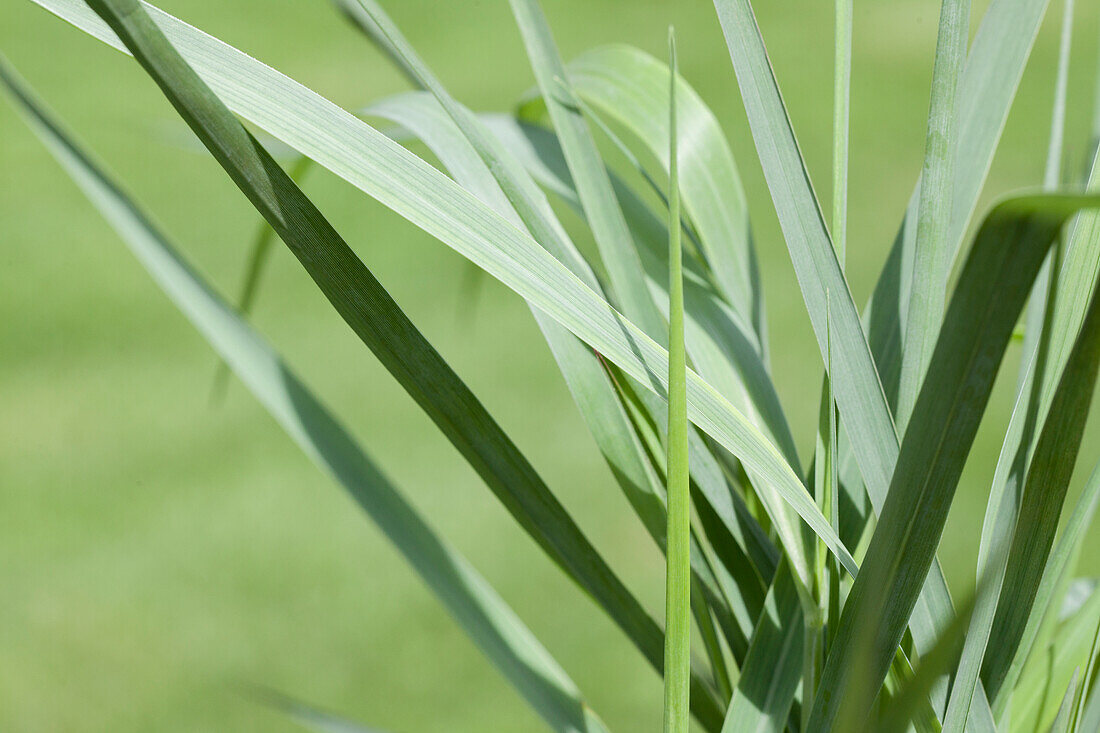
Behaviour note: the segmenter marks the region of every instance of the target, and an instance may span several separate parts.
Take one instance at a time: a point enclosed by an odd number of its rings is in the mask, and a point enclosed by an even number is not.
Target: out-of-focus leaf
[[[1066,689],[1076,671],[1084,665],[1090,652],[1090,642],[1094,637],[1100,618],[1100,593],[1094,592],[1086,604],[1074,615],[1060,624],[1049,646],[1035,649],[1012,695],[1010,733],[1021,733],[1048,729],[1054,720]]]

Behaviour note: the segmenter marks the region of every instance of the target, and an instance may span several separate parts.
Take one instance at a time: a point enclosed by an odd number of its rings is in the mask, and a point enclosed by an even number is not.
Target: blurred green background
[[[6,103],[0,103],[0,731],[293,730],[283,718],[240,693],[245,685],[264,684],[392,731],[530,730],[541,725],[338,487],[315,469],[236,382],[218,408],[208,401],[215,362],[212,352],[167,301]],[[255,321],[435,526],[471,559],[551,650],[613,730],[657,730],[661,700],[659,679],[615,628],[538,552],[449,445],[337,317],[293,259],[279,250],[259,300]],[[474,306],[463,296],[463,260],[326,172],[309,176],[305,189],[529,456],[597,545],[656,614],[662,609],[663,565],[597,454],[525,306],[513,293],[487,280]],[[235,294],[258,217],[134,64],[23,0],[0,4],[0,48],[87,145],[99,155],[222,291]],[[722,119],[748,188],[766,288],[776,381],[808,460],[821,364],[741,110],[731,65],[711,5],[705,0],[543,0],[564,56],[610,41],[629,42],[663,57],[666,26],[677,24],[682,70]],[[931,0],[856,1],[849,274],[859,304],[871,290],[920,166],[938,4]],[[322,0],[162,0],[161,7],[259,58],[349,108],[404,88],[401,77]],[[505,0],[395,0],[384,4],[459,99],[479,109],[506,110],[533,80]],[[819,195],[828,202],[831,122],[831,2],[757,2],[757,13]],[[1061,0],[1053,1],[1019,94],[983,199],[1041,180],[1047,142]],[[949,522],[940,555],[956,593],[970,589],[985,495],[1010,406],[1018,352],[1012,349]],[[1092,110],[1100,5],[1079,2],[1070,83],[1066,165],[1080,169]],[[1100,452],[1100,431],[1090,429],[1073,493]],[[1087,545],[1081,574],[1100,571],[1100,536]]]

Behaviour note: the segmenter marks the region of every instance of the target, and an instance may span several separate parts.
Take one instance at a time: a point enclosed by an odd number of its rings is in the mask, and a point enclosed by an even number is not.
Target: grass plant
[[[608,727],[566,671],[481,575],[433,529],[353,437],[247,320],[277,235],[346,324],[438,428],[535,544],[608,617],[663,680],[665,733],[764,731],[1092,731],[1100,721],[1100,594],[1096,583],[1074,578],[1076,560],[1100,498],[1100,466],[1068,513],[1065,506],[1100,367],[1100,158],[1094,139],[1085,181],[1061,181],[1074,3],[1066,0],[1043,187],[1006,197],[976,216],[981,190],[1049,0],[991,0],[971,42],[969,0],[942,0],[921,173],[872,300],[860,309],[847,283],[848,207],[853,5],[835,0],[832,215],[824,216],[749,0],[713,0],[750,129],[821,358],[820,408],[813,454],[800,456],[774,382],[758,259],[739,168],[717,118],[678,71],[675,36],[669,33],[669,64],[627,46],[600,47],[566,63],[537,0],[510,0],[535,83],[510,115],[478,113],[452,95],[376,0],[337,0],[336,7],[397,66],[414,88],[351,113],[248,55],[140,0],[34,0],[40,7],[135,59],[262,219],[236,307],[213,289],[133,200],[54,118],[2,56],[0,82],[36,133],[167,295],[299,447],[355,499],[521,697],[555,731],[606,731]],[[299,185],[310,165],[327,169],[446,245],[526,301],[595,444],[642,526],[667,558],[664,624],[637,598],[509,435]],[[1012,412],[990,486],[972,597],[952,598],[937,554],[947,517],[1008,346],[1023,316],[1024,357]],[[277,695],[279,710],[317,729],[369,730]],[[288,173],[269,151],[271,137],[297,152]],[[583,222],[584,243],[562,223],[566,212]],[[409,142],[424,143],[439,165],[413,154]]]

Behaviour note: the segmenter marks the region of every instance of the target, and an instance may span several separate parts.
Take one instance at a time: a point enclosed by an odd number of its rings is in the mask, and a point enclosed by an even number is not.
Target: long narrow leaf
[[[607,172],[590,131],[580,111],[564,103],[554,91],[564,84],[569,94],[567,74],[537,0],[511,0],[512,11],[522,36],[537,81],[541,89],[576,187],[579,199],[608,273],[611,286],[625,315],[633,320],[651,337],[661,343],[666,338],[664,321],[646,287],[642,266]]]
[[[954,170],[957,154],[957,129],[956,100],[969,34],[970,0],[944,0],[941,5],[940,19],[932,80],[931,97],[917,214],[909,304],[905,323],[900,386],[896,415],[899,433],[904,434],[936,342],[945,306],[947,281],[954,253],[954,243],[949,240],[950,217],[952,213]]]
[[[669,219],[668,230],[669,252],[669,316],[668,339],[669,344],[667,473],[667,559],[665,600],[666,614],[664,708],[664,733],[687,733],[689,717],[690,624],[689,618],[690,592],[689,572],[690,562],[690,508],[687,407],[686,402],[686,352],[684,340],[684,307],[682,265],[675,83],[670,85],[669,124]],[[675,79],[676,59],[675,36],[670,28],[669,37],[670,65]]]
[[[1100,464],[1094,469],[1066,523],[1064,530],[1048,560],[1028,620],[1006,670],[1003,674],[994,694],[994,712],[1000,720],[1007,709],[1018,680],[1033,649],[1045,645],[1044,627],[1051,627],[1058,614],[1058,605],[1069,583],[1071,574],[1081,550],[1083,540],[1100,503]],[[995,645],[990,651],[997,650]],[[983,677],[986,671],[983,667]]]
[[[1095,636],[1100,617],[1100,593],[1094,588],[1087,600],[1075,613],[1060,624],[1050,645],[1034,654],[1019,682],[1013,697],[1010,733],[1019,733],[1048,729],[1055,717],[1064,692],[1076,671],[1084,665],[1090,652],[1090,642]]]
[[[958,139],[958,157],[954,172],[952,213],[948,239],[952,244],[952,260],[962,244],[976,207],[1015,94],[1050,0],[991,0],[974,37],[959,84],[956,107]],[[908,272],[902,272],[902,263],[911,261],[915,237],[920,181],[909,200],[906,216],[868,305],[868,335],[883,384],[890,399],[895,405],[901,365],[901,342],[902,314],[907,312],[911,282]]]
[[[804,638],[801,605],[787,565],[783,562],[777,572],[758,623],[736,688],[725,717],[722,733],[779,733],[783,731],[800,681]]]
[[[1038,435],[1048,417],[1050,404],[1074,346],[1074,338],[1080,331],[1100,273],[1100,218],[1094,213],[1083,213],[1067,238],[1064,263],[1051,286],[1058,298],[1047,309],[1043,347],[1030,355],[1029,367],[1020,389],[1020,397],[1012,415],[995,472],[990,501],[991,507],[1000,507],[1001,515],[993,527],[1009,527],[1011,532],[1002,538],[1006,548],[983,541],[981,554],[1003,553],[1004,573],[1010,563],[1018,569],[1021,565],[1022,543],[1033,542],[1048,543],[1037,515],[1028,514],[1021,505],[1025,494],[1031,490],[1028,468]],[[983,622],[989,623],[988,613],[997,610],[992,628],[997,644],[987,650],[981,673],[990,697],[996,697],[1029,616],[1019,611],[1030,607],[1039,582],[1037,574],[1025,579],[1020,577],[998,589],[999,598],[994,608],[981,608]],[[1100,168],[1094,163],[1094,175],[1088,190],[1100,190]]]
[[[1073,715],[1075,698],[1077,693],[1080,676],[1080,669],[1075,671],[1056,714],[1055,719],[1050,728],[1050,733],[1068,733]]]

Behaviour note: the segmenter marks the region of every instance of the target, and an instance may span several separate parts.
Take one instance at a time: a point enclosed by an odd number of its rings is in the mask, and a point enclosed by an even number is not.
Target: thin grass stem
[[[675,84],[677,64],[674,31],[669,28],[670,86],[669,227],[669,355],[667,478],[668,511],[667,530],[666,617],[664,688],[664,733],[687,733],[689,724],[690,642],[690,510],[686,389],[686,356],[684,338],[684,315],[677,140]]]

